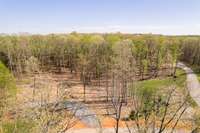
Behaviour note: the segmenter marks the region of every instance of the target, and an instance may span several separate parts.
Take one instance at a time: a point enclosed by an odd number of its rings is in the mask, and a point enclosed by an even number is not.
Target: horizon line
[[[0,36],[8,35],[9,36],[26,36],[41,35],[43,36],[55,34],[56,35],[66,34],[66,35],[74,33],[81,34],[121,34],[136,35],[153,35],[168,36],[200,36],[200,34],[164,34],[160,33],[146,32],[124,32],[120,31],[112,32],[81,32],[75,31],[71,31],[69,32],[48,32],[44,33],[40,32],[42,33],[37,32],[39,33],[29,32],[14,32],[12,33],[0,32]]]

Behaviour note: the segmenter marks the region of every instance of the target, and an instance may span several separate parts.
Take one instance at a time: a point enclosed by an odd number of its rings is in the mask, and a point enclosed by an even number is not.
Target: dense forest
[[[114,57],[116,56],[117,50],[120,50],[120,45],[128,45],[124,48],[128,51],[130,50],[130,53],[126,52],[128,58],[129,57],[135,61],[136,68],[137,70],[137,74],[141,80],[145,78],[150,78],[158,76],[159,72],[162,70],[168,65],[173,68],[178,59],[182,60],[190,64],[195,65],[193,64],[199,65],[200,60],[199,51],[200,48],[199,37],[189,37],[152,35],[134,35],[112,34],[84,34],[72,33],[68,35],[48,35],[44,36],[40,35],[24,36],[0,36],[0,58],[12,72],[19,76],[22,73],[26,72],[25,68],[27,61],[33,60],[39,63],[42,70],[49,70],[55,68],[61,72],[63,68],[69,68],[72,73],[80,72],[80,73],[84,74],[84,70],[86,73],[90,73],[88,78],[95,77],[99,77],[106,73],[112,66]],[[174,74],[174,70],[170,74]]]
[[[74,73],[80,72],[81,74],[88,73],[89,78],[96,78],[100,77],[106,73],[112,66],[114,62],[114,58],[118,55],[118,50],[121,50],[121,45],[124,46],[125,53],[127,58],[130,57],[130,60],[134,61],[137,71],[137,76],[142,80],[148,78],[157,77],[160,71],[163,70],[167,63],[170,67],[174,67],[174,63],[176,63],[177,59],[181,56],[183,60],[187,61],[186,57],[195,57],[194,59],[189,61],[192,63],[197,63],[199,62],[197,54],[198,54],[198,38],[190,37],[187,39],[179,37],[169,37],[157,35],[134,35],[112,34],[83,34],[73,33],[68,35],[53,35],[55,34],[44,36],[40,35],[26,36],[1,36],[0,41],[0,58],[13,73],[18,76],[26,71],[26,63],[31,60],[39,63],[40,69],[49,71],[55,68],[61,73],[64,68],[69,68],[73,74]],[[193,46],[191,48],[195,50],[187,52],[183,49],[187,49],[188,44]],[[173,76],[173,71],[171,73]]]

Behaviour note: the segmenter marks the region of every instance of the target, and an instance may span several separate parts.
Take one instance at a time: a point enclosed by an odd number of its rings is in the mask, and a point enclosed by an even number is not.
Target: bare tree
[[[176,130],[177,123],[182,120],[181,119],[187,108],[189,107],[188,102],[188,95],[181,97],[177,94],[176,89],[177,88],[173,87],[168,89],[170,90],[169,91],[161,92],[157,92],[153,91],[149,92],[147,90],[141,91],[143,92],[138,92],[139,88],[138,88],[133,92],[132,97],[132,111],[130,115],[131,122],[136,123],[131,125],[131,127],[127,124],[129,129],[133,129],[129,131],[131,132],[148,133],[150,132],[155,133],[162,133],[166,131],[170,131],[172,133]],[[141,121],[143,121],[143,124],[141,124]],[[170,124],[170,129],[166,127],[169,127]]]
[[[114,62],[112,70],[112,80],[111,95],[110,97],[113,109],[114,114],[114,118],[116,121],[115,130],[116,128],[116,133],[120,132],[119,131],[119,122],[121,118],[122,109],[124,104],[126,105],[128,101],[127,102],[128,90],[128,86],[129,82],[133,80],[134,72],[134,68],[133,61],[134,63],[134,58],[132,57],[131,50],[130,45],[131,47],[131,41],[129,40],[123,40],[125,41],[118,42],[115,46],[115,52],[116,56],[113,57]]]
[[[80,108],[76,105],[77,107],[71,109],[68,105],[67,101],[65,99],[66,95],[67,95],[64,90],[67,87],[64,87],[62,83],[57,86],[57,90],[56,99],[52,100],[50,98],[52,87],[49,83],[50,82],[50,78],[46,77],[45,80],[36,81],[37,90],[35,90],[35,100],[30,102],[30,105],[27,105],[27,106],[24,110],[25,117],[30,118],[31,118],[36,125],[33,130],[36,132],[43,133],[51,133],[58,132],[62,133],[66,132],[70,129],[76,125],[79,120],[75,117],[76,113]]]

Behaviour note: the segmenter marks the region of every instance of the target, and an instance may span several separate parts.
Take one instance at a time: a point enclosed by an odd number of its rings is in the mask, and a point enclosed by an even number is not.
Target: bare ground
[[[65,99],[72,101],[77,101],[82,102],[83,100],[83,86],[79,78],[79,75],[73,76],[69,71],[65,73],[43,73],[36,75],[24,75],[22,79],[17,80],[19,91],[17,98],[18,107],[22,107],[27,105],[28,104],[32,101],[41,102],[41,100],[46,99],[49,103],[54,102],[60,98],[61,94],[65,94]],[[107,95],[105,85],[104,83],[99,84],[99,82],[97,81],[92,81],[91,85],[86,86],[86,100],[85,104],[91,111],[96,113],[102,124],[102,127],[105,128],[103,132],[108,133],[113,130],[115,123],[114,119],[110,116],[109,118],[107,114],[112,114],[112,110],[111,106],[112,106],[110,103],[106,102],[106,98],[105,96]],[[86,124],[79,121],[75,126],[70,132],[78,133],[91,132],[91,133],[97,131],[94,129],[90,129]],[[122,118],[127,116],[130,112],[130,108],[128,107],[124,107],[123,110],[122,114]],[[121,122],[120,126],[122,131],[125,131],[123,122]],[[186,124],[182,124],[181,128],[185,130],[187,130]]]

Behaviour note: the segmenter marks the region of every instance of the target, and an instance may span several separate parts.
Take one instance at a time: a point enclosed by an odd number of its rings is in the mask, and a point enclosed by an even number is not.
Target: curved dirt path
[[[99,120],[95,113],[89,109],[86,105],[80,102],[68,101],[60,101],[62,102],[51,103],[47,103],[41,106],[41,105],[35,102],[31,102],[31,103],[25,105],[25,107],[34,108],[38,108],[38,107],[40,108],[44,106],[48,106],[49,108],[53,107],[54,109],[59,111],[60,110],[65,110],[65,109],[69,110],[75,114],[73,115],[77,118],[89,128],[101,129],[101,125]]]
[[[66,101],[61,103],[60,102],[61,106],[58,108],[63,109],[69,109],[73,112],[74,112],[75,117],[76,117],[82,122],[86,125],[91,128],[101,128],[100,122],[98,118],[95,113],[88,109],[83,103],[77,102]]]
[[[191,96],[198,105],[199,107],[200,105],[200,85],[198,79],[196,75],[191,68],[188,67],[184,64],[180,62],[179,62],[177,66],[177,67],[182,69],[186,72],[187,78],[187,82],[186,80],[187,84],[187,89],[188,89]]]

